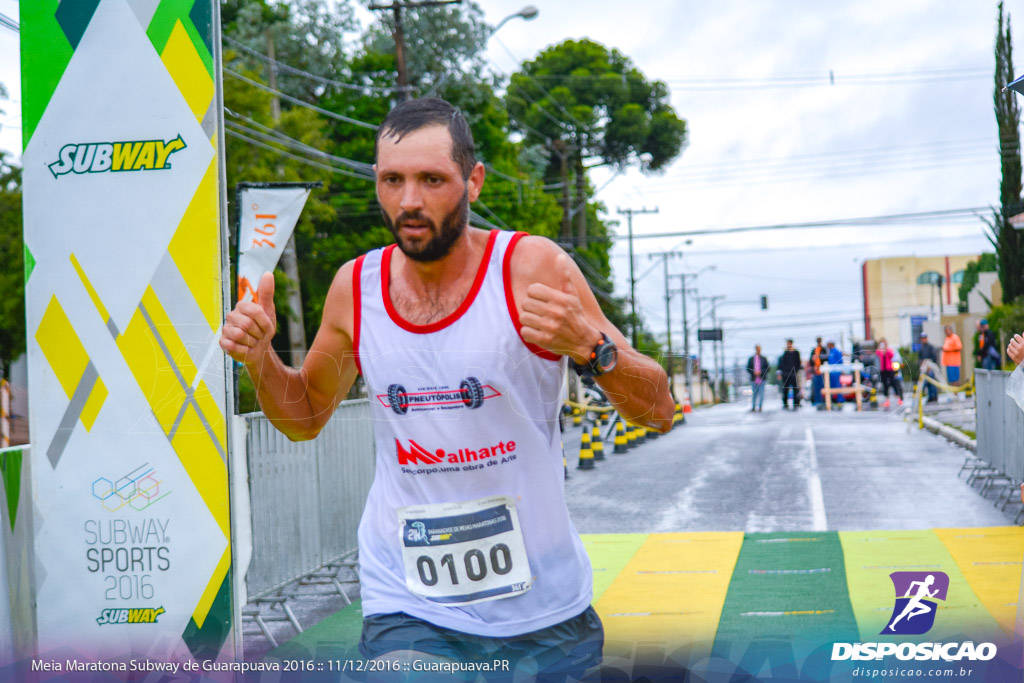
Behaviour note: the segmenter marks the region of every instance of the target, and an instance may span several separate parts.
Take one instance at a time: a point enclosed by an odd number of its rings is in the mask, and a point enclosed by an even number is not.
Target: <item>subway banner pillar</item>
[[[238,625],[232,598],[231,526],[229,513],[227,407],[229,367],[217,341],[225,310],[225,253],[218,4],[212,0],[35,0],[21,4],[27,337],[30,383],[31,538],[26,562],[33,604],[13,606],[28,641],[16,643],[22,656],[60,651],[84,659],[216,660],[236,657]]]

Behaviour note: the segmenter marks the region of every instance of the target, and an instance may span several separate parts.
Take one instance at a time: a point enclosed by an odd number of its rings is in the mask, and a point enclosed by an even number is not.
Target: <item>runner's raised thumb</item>
[[[255,300],[264,310],[273,322],[276,316],[274,302],[274,298],[275,284],[273,272],[267,272],[262,275]]]

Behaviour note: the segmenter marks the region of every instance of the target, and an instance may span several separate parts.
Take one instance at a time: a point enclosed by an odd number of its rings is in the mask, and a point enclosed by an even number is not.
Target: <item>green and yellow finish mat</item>
[[[1024,553],[1024,527],[991,527],[892,531],[748,533],[736,532],[698,532],[635,534],[590,534],[582,537],[593,567],[593,603],[602,618],[606,633],[605,662],[634,661],[648,654],[688,666],[720,659],[738,663],[751,656],[751,644],[767,644],[763,660],[746,661],[746,670],[754,674],[774,671],[772,644],[819,644],[819,658],[830,659],[823,644],[869,642],[925,642],[962,641],[1011,643],[1017,617]],[[925,634],[913,636],[880,635],[892,616],[896,601],[892,572],[943,572],[950,580],[945,601],[936,601],[935,623]],[[354,651],[361,618],[357,603],[311,628],[269,655],[281,657],[297,646],[314,656],[330,642],[333,649]],[[788,645],[799,662],[799,646]]]

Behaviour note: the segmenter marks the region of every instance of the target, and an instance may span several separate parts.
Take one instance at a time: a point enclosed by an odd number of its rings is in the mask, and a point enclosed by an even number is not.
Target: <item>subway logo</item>
[[[130,171],[170,169],[169,156],[187,147],[179,134],[176,138],[168,141],[159,140],[133,141],[102,143],[66,144],[62,147],[57,161],[47,165],[55,179],[70,172],[77,174]]]
[[[157,618],[166,611],[162,606],[155,608],[117,608],[103,609],[100,617],[96,619],[98,625],[117,624],[157,623]]]

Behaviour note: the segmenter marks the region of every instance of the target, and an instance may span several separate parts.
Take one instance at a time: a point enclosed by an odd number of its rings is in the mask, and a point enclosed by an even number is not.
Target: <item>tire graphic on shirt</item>
[[[503,395],[490,384],[484,384],[476,377],[471,376],[461,380],[458,389],[430,387],[422,391],[408,391],[402,384],[394,383],[388,385],[386,394],[378,394],[377,398],[385,408],[390,408],[396,415],[406,415],[410,409],[419,410],[435,410],[465,408],[472,410],[482,407],[486,400]]]
[[[407,413],[408,409],[408,404],[402,402],[406,395],[406,389],[401,385],[397,384],[393,384],[388,387],[388,400],[391,408],[397,415],[403,415]]]
[[[460,389],[464,396],[463,401],[467,408],[472,409],[476,409],[483,405],[484,396],[484,392],[478,379],[474,377],[468,377],[460,383]]]

